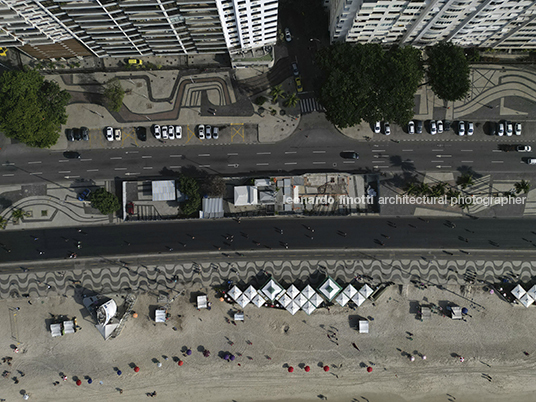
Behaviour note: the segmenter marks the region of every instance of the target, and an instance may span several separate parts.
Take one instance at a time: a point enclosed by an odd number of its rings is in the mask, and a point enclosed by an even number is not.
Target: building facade
[[[332,42],[349,42],[395,44],[407,44],[422,47],[435,44],[442,41],[451,41],[461,46],[506,49],[536,49],[536,2],[525,0],[418,0],[414,1],[396,0],[330,0],[329,6],[330,14],[330,33]]]
[[[233,54],[275,44],[277,39],[278,0],[83,0],[0,0],[0,20],[3,28],[0,32],[0,46],[17,47],[36,58],[66,57],[92,55],[100,57],[139,57],[153,55],[184,55],[206,53],[228,53]]]

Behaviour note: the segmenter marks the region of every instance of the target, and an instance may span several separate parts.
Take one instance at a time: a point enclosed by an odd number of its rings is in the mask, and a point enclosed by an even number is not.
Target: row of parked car
[[[112,141],[116,140],[117,141],[121,141],[122,137],[122,134],[121,129],[118,128],[106,127],[105,132],[106,130],[106,138],[108,141]]]
[[[489,123],[489,135],[493,135],[497,134],[499,136],[511,136],[514,134],[519,136],[522,132],[522,127],[521,123],[517,123],[513,124],[512,122],[508,121],[502,121],[498,123],[492,122]]]
[[[521,135],[522,131],[522,127],[521,123],[513,123],[509,121],[502,121],[498,123],[489,122],[489,135],[508,136],[517,135]],[[430,120],[428,124],[428,130],[431,135],[439,134],[450,130],[452,124],[448,121],[437,120]],[[460,137],[465,135],[470,136],[474,134],[474,122],[457,121],[457,133]],[[417,120],[408,122],[407,131],[408,134],[422,134],[423,130],[423,121]],[[391,131],[389,122],[383,122],[383,133],[386,135],[390,135]],[[374,125],[374,132],[378,134],[382,132],[382,123],[378,121]]]
[[[170,125],[168,126],[164,125],[162,126],[155,124],[152,127],[153,134],[156,139],[161,139],[165,140],[170,139],[168,140],[181,139],[182,137],[182,127],[178,125]]]
[[[89,139],[89,131],[87,127],[81,127],[79,128],[73,128],[71,129],[69,128],[65,130],[65,133],[68,141],[77,141],[81,140],[88,141]]]
[[[198,127],[198,135],[199,139],[218,139],[219,137],[219,128],[215,126],[213,127],[209,125],[205,125],[201,124]]]

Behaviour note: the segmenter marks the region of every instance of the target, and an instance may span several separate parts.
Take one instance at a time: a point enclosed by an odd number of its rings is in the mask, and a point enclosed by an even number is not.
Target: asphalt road
[[[154,222],[139,224],[135,223],[98,227],[77,228],[69,228],[8,232],[0,232],[0,262],[44,260],[66,258],[69,253],[77,253],[79,257],[104,257],[148,254],[181,255],[187,252],[213,251],[238,256],[237,251],[247,257],[249,253],[261,251],[288,251],[284,245],[288,243],[288,250],[309,250],[312,254],[319,250],[375,249],[383,251],[390,250],[404,252],[409,249],[433,250],[439,252],[454,250],[470,250],[533,251],[536,246],[536,233],[533,219],[449,219],[455,226],[450,225],[446,219],[406,218],[408,219],[331,217],[327,218],[266,218],[242,219],[240,224],[235,220]],[[81,249],[77,249],[77,241],[81,241]],[[315,231],[307,230],[308,225]]]

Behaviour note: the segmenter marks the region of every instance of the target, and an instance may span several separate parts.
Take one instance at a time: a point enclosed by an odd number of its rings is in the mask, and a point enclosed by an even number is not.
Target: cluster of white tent
[[[278,282],[273,279],[269,279],[265,285],[258,290],[251,285],[243,292],[235,285],[230,290],[227,294],[237,303],[243,308],[251,302],[258,307],[262,307],[266,303],[271,303],[278,302],[293,315],[301,309],[309,315],[325,301],[331,302],[333,299],[343,307],[351,300],[359,306],[374,292],[369,286],[365,284],[358,290],[350,284],[344,289],[334,280],[328,276],[324,282],[315,290],[308,284],[301,292],[292,284],[286,291]]]
[[[525,290],[522,286],[518,284],[511,292],[521,304],[528,308],[529,306],[535,302],[536,298],[536,285],[532,286],[532,287],[529,291],[525,291]]]

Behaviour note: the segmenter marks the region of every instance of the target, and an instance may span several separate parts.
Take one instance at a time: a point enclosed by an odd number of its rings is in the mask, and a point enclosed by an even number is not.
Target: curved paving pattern
[[[267,275],[271,275],[281,283],[287,285],[294,283],[303,286],[307,283],[318,284],[325,274],[329,274],[341,284],[353,282],[357,275],[370,276],[373,284],[392,282],[399,284],[406,284],[416,280],[432,284],[466,284],[465,278],[474,278],[478,280],[493,283],[503,275],[518,274],[520,281],[529,281],[534,275],[536,262],[519,261],[463,260],[383,260],[366,259],[362,260],[317,260],[299,261],[287,260],[231,262],[223,261],[198,264],[194,263],[141,266],[119,262],[115,265],[102,268],[89,268],[90,261],[72,261],[73,270],[50,272],[24,272],[0,275],[0,298],[21,297],[41,297],[50,293],[74,296],[75,286],[99,292],[113,292],[127,290],[174,294],[180,292],[184,283],[195,283],[205,287],[222,284],[231,279],[237,283],[260,285],[266,280]],[[178,282],[172,280],[174,275],[178,275]]]

